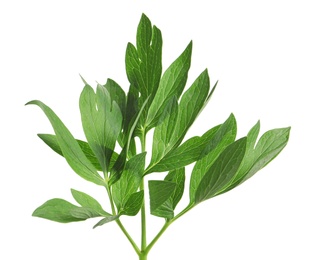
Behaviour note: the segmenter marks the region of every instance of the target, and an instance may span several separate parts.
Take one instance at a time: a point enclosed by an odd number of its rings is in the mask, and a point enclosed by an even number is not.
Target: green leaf
[[[236,173],[241,163],[245,153],[246,148],[246,144],[247,138],[245,137],[238,140],[227,147],[220,155],[213,164],[204,175],[200,183],[197,188],[195,195],[195,203],[197,204],[205,200],[209,199],[213,197],[226,185],[232,180]]]
[[[109,216],[102,219],[95,225],[94,226],[93,228],[95,228],[99,226],[101,226],[110,222],[114,221],[120,217],[120,215],[111,215],[113,216]]]
[[[85,193],[72,189],[71,188],[71,192],[75,200],[84,208],[89,208],[98,213],[99,215],[104,216],[109,216],[112,214],[110,214],[103,210],[103,209],[99,202],[92,197],[88,195]]]
[[[78,208],[80,207],[72,209],[71,210],[70,212],[73,217],[74,217],[82,219],[86,219],[90,218],[99,217],[103,215],[99,213],[91,208],[83,208],[85,207]]]
[[[208,144],[202,152],[202,159],[198,160],[194,167],[191,175],[190,186],[190,200],[192,204],[195,199],[195,194],[199,184],[201,181],[204,175],[221,153],[229,144],[233,143],[236,137],[237,128],[236,125],[236,119],[232,113],[228,118],[218,129],[212,140]]]
[[[143,204],[144,192],[145,191],[141,190],[132,194],[131,195],[128,199],[125,204],[121,210],[120,214],[123,215],[134,216],[138,213],[141,208]]]
[[[171,138],[171,143],[173,147],[177,147],[182,141],[186,133],[198,115],[205,103],[207,96],[209,92],[209,76],[207,70],[204,70],[200,75],[195,81],[192,85],[183,95],[180,102],[179,107],[179,112],[172,139]]]
[[[80,221],[87,219],[88,218],[80,217],[76,217],[72,215],[71,211],[80,209],[80,208],[74,205],[69,202],[62,199],[52,199],[46,202],[35,210],[32,215],[36,217],[38,217],[54,221],[62,223],[66,223]]]
[[[83,90],[80,97],[79,104],[83,128],[90,147],[98,159],[102,167],[104,173],[108,173],[109,164],[116,141],[120,133],[122,126],[122,113],[117,103],[112,100],[107,90],[102,86],[98,84],[96,95],[93,89],[88,85],[86,85]]]
[[[171,149],[170,142],[177,118],[178,110],[178,106],[176,98],[174,96],[169,102],[164,112],[161,116],[161,122],[155,129],[153,138],[152,153],[151,162],[148,168],[152,167],[160,161]]]
[[[185,186],[185,168],[183,167],[178,169],[170,171],[167,175],[164,180],[172,182],[176,184],[175,190],[174,191],[170,198],[172,201],[172,208],[175,209],[178,203],[181,199],[183,195]]]
[[[89,161],[94,165],[97,170],[98,171],[102,171],[101,165],[100,164],[97,158],[91,149],[88,143],[77,139],[77,141],[81,149],[86,156]],[[51,134],[38,134],[39,138],[40,138],[53,150],[60,155],[63,156],[63,154],[60,147],[56,136]],[[115,162],[118,156],[117,152],[113,152],[110,163],[109,170]]]
[[[151,180],[149,183],[150,209],[151,214],[156,216],[165,218],[170,219],[174,217],[173,204],[172,197],[176,188],[176,183],[168,181]]]
[[[129,152],[130,144],[132,144],[133,134],[138,121],[140,117],[149,98],[147,98],[144,103],[137,115],[129,131],[126,143],[122,150],[122,151],[119,156],[111,171],[110,178],[108,184],[110,186],[114,183],[120,178],[125,166],[128,153]]]
[[[104,181],[97,172],[96,168],[92,164],[87,158],[83,152],[75,139],[69,131],[58,117],[50,108],[40,101],[35,100],[27,103],[26,105],[33,104],[39,106],[47,116],[53,128],[55,133],[62,152],[64,156],[68,163],[71,167],[78,175],[87,180],[99,185],[105,185]]]
[[[166,155],[157,163],[149,169],[147,173],[154,172],[161,172],[179,168],[187,165],[202,158],[208,154],[214,147],[217,143],[211,141],[218,141],[214,137],[218,132],[219,126],[214,127],[208,131],[200,137],[195,136],[191,138],[178,147],[172,150]]]
[[[119,180],[113,184],[112,189],[113,199],[118,211],[123,207],[131,195],[137,191],[141,182],[144,170],[146,153],[142,153],[133,157],[127,162],[124,170]]]
[[[171,97],[176,96],[178,99],[183,91],[187,80],[187,77],[190,66],[191,61],[192,45],[191,41],[184,51],[170,66],[164,73],[160,81],[158,89],[149,109],[147,118],[145,126],[148,130],[157,125],[159,119]]]
[[[130,43],[128,44],[126,52],[126,70],[129,81],[133,87],[137,89],[140,94],[138,97],[138,105],[142,106],[145,100],[150,96],[150,98],[140,118],[135,134],[139,135],[147,116],[148,109],[156,93],[159,83],[162,71],[162,38],[160,30],[154,26],[152,27],[150,20],[143,14],[137,29],[137,36],[136,47]]]
[[[123,116],[123,118],[125,117],[126,107],[126,96],[124,90],[113,80],[108,78],[106,84],[102,86],[104,86],[108,92],[113,102],[114,100],[118,105]]]

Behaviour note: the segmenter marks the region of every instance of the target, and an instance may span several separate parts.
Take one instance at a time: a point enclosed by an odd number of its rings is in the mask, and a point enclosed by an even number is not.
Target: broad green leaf
[[[234,142],[236,135],[237,130],[235,117],[231,114],[228,118],[218,129],[212,140],[208,144],[202,152],[202,159],[198,160],[194,167],[191,175],[190,186],[190,200],[192,204],[195,199],[195,194],[198,186],[202,179],[204,175],[225,148],[230,144]]]
[[[132,194],[131,195],[128,199],[125,204],[121,210],[120,214],[123,215],[134,216],[138,213],[141,208],[143,204],[144,192],[145,191],[141,190]]]
[[[146,153],[142,153],[133,157],[127,162],[124,170],[119,180],[113,184],[112,188],[113,200],[119,212],[122,206],[123,207],[131,195],[137,191],[141,182],[144,170]]]
[[[254,146],[257,138],[259,127],[259,121],[251,130],[248,135],[248,137],[251,136],[251,144],[249,148],[246,152],[243,162],[233,182],[219,194],[224,193],[234,188],[248,179],[274,159],[284,148],[289,140],[290,128],[283,128],[270,130],[263,134],[257,143],[255,149]]]
[[[90,147],[98,159],[102,167],[104,173],[108,173],[109,164],[116,141],[121,131],[122,125],[122,113],[117,103],[113,101],[105,87],[98,85],[96,95],[92,88],[88,85],[86,85],[83,90],[80,97],[79,104],[83,128]]]
[[[167,181],[174,182],[176,185],[175,189],[173,193],[170,198],[172,201],[172,208],[175,209],[178,203],[181,199],[183,195],[184,191],[185,183],[185,168],[183,167],[178,169],[170,171],[167,175],[164,180]]]
[[[151,214],[156,216],[165,218],[170,219],[174,217],[173,204],[172,197],[176,188],[176,183],[168,181],[151,180],[149,183],[150,209]]]
[[[170,140],[176,123],[178,111],[178,106],[176,98],[172,98],[169,102],[164,112],[161,116],[161,122],[155,129],[153,138],[152,153],[151,162],[148,168],[152,167],[156,164],[169,152],[172,147],[170,145]]]
[[[179,168],[185,166],[194,162],[202,158],[208,154],[215,147],[212,145],[217,145],[217,143],[211,141],[218,141],[214,137],[218,132],[220,125],[214,127],[208,131],[200,137],[195,136],[191,138],[178,147],[172,150],[166,155],[157,163],[149,169],[147,173],[152,172],[161,172]]]
[[[132,144],[133,134],[138,121],[141,115],[148,100],[148,98],[147,98],[137,115],[129,131],[125,146],[123,147],[122,151],[117,159],[117,160],[112,169],[111,172],[108,184],[109,186],[116,182],[116,181],[120,178],[125,166],[128,153],[129,152],[130,144]]]
[[[47,116],[53,128],[55,133],[62,152],[64,156],[68,163],[71,167],[78,175],[87,180],[99,185],[105,185],[103,180],[98,173],[96,169],[92,164],[87,158],[78,144],[78,143],[69,131],[58,117],[50,108],[40,101],[35,100],[27,103],[26,105],[33,104],[39,106]]]
[[[181,99],[179,106],[179,111],[173,135],[171,141],[172,147],[177,147],[182,141],[187,131],[194,121],[204,105],[209,91],[209,76],[207,70],[204,70],[200,75],[194,82],[190,88],[184,93]]]
[[[184,51],[167,69],[164,73],[160,81],[158,89],[149,109],[147,119],[145,124],[145,128],[149,129],[157,125],[159,119],[164,110],[164,109],[171,97],[175,96],[179,98],[185,86],[187,79],[188,72],[190,67],[191,59],[192,47],[192,43],[191,41]]]
[[[99,202],[92,197],[88,195],[85,193],[72,189],[71,188],[71,192],[75,200],[84,208],[89,208],[98,213],[99,215],[104,216],[109,216],[110,214],[103,210],[103,209]]]
[[[215,196],[226,185],[232,180],[236,173],[241,163],[245,153],[246,147],[246,143],[247,139],[245,137],[236,141],[228,146],[220,155],[204,175],[200,183],[197,188],[195,195],[195,203],[197,204],[203,201],[211,198]]]
[[[76,210],[80,209],[80,208],[74,205],[69,202],[62,199],[52,199],[46,202],[35,210],[32,215],[36,217],[44,218],[50,220],[62,223],[66,223],[84,220],[88,218],[83,218],[73,216],[71,212],[72,210]]]
[[[102,169],[100,163],[99,163],[97,158],[89,146],[88,143],[77,139],[77,141],[81,149],[88,159],[95,167],[98,171],[102,171]],[[38,134],[39,137],[53,150],[57,153],[63,156],[63,154],[60,147],[56,136],[51,134]],[[110,163],[109,168],[109,169],[112,167],[116,160],[118,156],[117,152],[113,152]]]
[[[109,216],[102,219],[95,225],[92,227],[95,228],[99,226],[101,226],[110,222],[114,221],[120,217],[120,215],[111,215],[113,216]]]
[[[106,84],[102,86],[104,86],[108,92],[113,102],[114,101],[117,103],[124,118],[126,110],[126,96],[124,90],[113,80],[108,78]]]

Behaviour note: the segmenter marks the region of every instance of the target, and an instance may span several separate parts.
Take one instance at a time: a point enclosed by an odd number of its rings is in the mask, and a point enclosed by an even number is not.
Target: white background
[[[1,168],[0,189],[1,209],[0,234],[1,240],[0,259],[10,260],[23,259],[137,259],[131,247],[113,222],[93,231],[94,220],[66,225],[31,217],[33,210],[47,200],[56,197],[63,198],[73,202],[69,189],[74,188],[90,194],[107,206],[107,200],[104,191],[74,174],[62,157],[55,154],[37,137],[36,133],[52,133],[51,127],[43,113],[35,106],[23,107],[26,102],[33,99],[40,99],[54,109],[75,136],[84,140],[78,108],[78,99],[83,86],[78,73],[94,86],[96,82],[105,83],[107,77],[111,77],[127,90],[128,86],[124,68],[124,55],[127,41],[135,42],[136,27],[143,11],[162,30],[164,42],[163,55],[164,70],[181,53],[190,40],[194,41],[192,63],[189,78],[189,83],[207,67],[213,83],[219,78],[219,85],[210,103],[190,130],[190,135],[200,135],[209,128],[224,121],[232,111],[238,120],[238,137],[243,136],[260,118],[263,132],[272,128],[292,126],[289,144],[275,161],[243,185],[228,193],[200,205],[173,224],[149,254],[149,259],[212,259],[235,260],[304,259],[325,260],[325,221],[324,118],[325,48],[325,21],[323,1],[277,1],[206,1],[155,0],[101,1],[0,1],[0,58]],[[138,242],[139,234],[139,218],[122,217],[123,221]],[[148,241],[163,223],[150,216]],[[180,206],[186,206],[187,192],[184,201]]]

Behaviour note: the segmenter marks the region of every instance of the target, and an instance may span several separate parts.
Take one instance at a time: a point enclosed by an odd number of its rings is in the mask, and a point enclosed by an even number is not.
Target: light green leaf
[[[215,147],[212,145],[217,145],[217,143],[211,141],[219,141],[214,138],[220,126],[219,124],[218,126],[214,127],[208,131],[200,137],[195,136],[191,138],[178,147],[172,150],[163,157],[159,162],[152,166],[146,173],[155,172],[160,172],[167,171],[179,168],[187,165],[202,158],[208,154]]]
[[[144,191],[142,190],[131,194],[131,195],[128,199],[123,207],[120,212],[121,215],[135,216],[139,211],[143,205]]]
[[[41,108],[48,118],[54,130],[59,144],[62,152],[64,156],[68,163],[71,167],[78,175],[87,180],[99,185],[105,185],[104,181],[97,172],[96,168],[92,164],[87,158],[83,152],[75,139],[69,131],[58,117],[50,108],[40,101],[35,100],[27,103],[26,105],[31,104],[37,105]]]
[[[70,214],[74,217],[82,219],[86,219],[90,218],[99,217],[103,215],[99,213],[91,208],[78,207],[78,208],[71,209]]]
[[[183,95],[180,102],[179,107],[179,111],[173,135],[171,141],[170,141],[173,147],[177,147],[182,141],[187,131],[194,121],[204,105],[209,91],[209,76],[207,70],[204,70],[200,75],[195,81],[192,85]]]
[[[158,89],[149,109],[147,118],[145,126],[148,130],[157,125],[158,121],[166,106],[171,97],[175,96],[179,98],[185,86],[187,79],[188,72],[190,67],[191,59],[192,47],[192,43],[191,41],[184,51],[167,69],[164,73],[160,81]]]
[[[197,204],[203,201],[211,198],[215,196],[226,185],[232,180],[236,173],[244,156],[246,148],[246,143],[247,139],[244,137],[229,145],[220,155],[213,164],[204,175],[200,183],[197,188],[195,195],[195,203]]]
[[[107,90],[102,86],[98,84],[96,95],[92,88],[88,85],[86,85],[83,90],[80,97],[79,104],[83,128],[90,147],[98,159],[102,167],[104,173],[108,173],[109,164],[116,141],[120,133],[122,126],[122,113],[117,103],[112,100]]]
[[[175,209],[178,203],[181,199],[183,195],[185,186],[185,168],[183,167],[178,169],[170,171],[164,180],[172,182],[176,184],[175,190],[174,191],[170,198],[172,202],[172,208]]]
[[[156,164],[169,152],[172,147],[170,145],[170,140],[176,123],[178,111],[178,106],[177,101],[175,96],[169,102],[164,112],[161,116],[161,122],[155,129],[153,138],[152,153],[151,164],[147,167],[150,168]]]
[[[66,223],[80,221],[87,219],[88,218],[80,217],[76,217],[72,215],[71,211],[75,209],[77,210],[81,208],[74,205],[69,202],[62,199],[52,199],[46,202],[35,210],[32,215],[36,217],[38,217],[54,221],[62,223]]]
[[[170,219],[174,217],[173,204],[172,197],[176,188],[176,183],[168,181],[151,180],[149,183],[150,209],[151,214],[156,216],[165,218]]]
[[[133,157],[127,162],[124,170],[119,180],[113,184],[112,189],[113,199],[118,211],[123,207],[131,195],[137,191],[141,182],[144,170],[146,153],[142,153]]]
[[[101,165],[100,164],[97,158],[89,146],[88,143],[77,139],[77,141],[81,149],[86,156],[89,161],[94,165],[97,170],[98,171],[102,171]],[[51,134],[38,134],[39,137],[53,150],[57,153],[63,156],[63,154],[60,147],[56,136]],[[109,169],[112,167],[116,160],[118,156],[117,152],[113,152],[110,162]]]
[[[85,193],[72,189],[71,188],[71,192],[75,200],[84,208],[89,208],[93,211],[97,212],[99,215],[104,216],[109,216],[112,214],[110,214],[103,210],[103,209],[99,202],[92,197],[88,195]]]
[[[230,144],[234,142],[236,135],[237,130],[235,118],[232,113],[229,117],[218,129],[216,133],[201,154],[207,156],[202,156],[202,159],[198,160],[194,167],[191,175],[190,186],[190,200],[192,204],[195,199],[195,194],[199,184],[201,181],[204,175],[225,148]]]
[[[94,226],[93,228],[95,228],[99,226],[101,226],[110,222],[114,221],[120,217],[120,215],[113,215],[115,216],[111,215],[113,216],[109,216],[102,219],[95,225]]]

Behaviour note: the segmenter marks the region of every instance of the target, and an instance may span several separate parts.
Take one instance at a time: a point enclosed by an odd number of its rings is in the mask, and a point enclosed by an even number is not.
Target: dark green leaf
[[[195,81],[192,85],[183,95],[180,102],[179,107],[179,111],[177,120],[171,143],[173,147],[177,147],[180,144],[189,128],[192,124],[203,107],[209,92],[209,76],[207,70],[204,70],[200,75]]]
[[[97,158],[89,146],[88,143],[77,139],[77,141],[81,149],[88,159],[95,167],[98,171],[102,171],[102,169],[100,163],[99,163]],[[63,154],[60,147],[56,136],[51,134],[38,134],[39,137],[53,150],[62,156],[63,156]],[[117,152],[113,152],[110,163],[109,170],[115,162],[118,156]]]
[[[71,188],[71,192],[75,200],[84,208],[89,208],[98,213],[99,215],[104,216],[109,216],[110,214],[103,210],[103,209],[99,202],[92,197],[88,195],[85,193],[72,189]]]
[[[50,108],[40,101],[35,100],[27,103],[27,105],[30,104],[38,105],[44,112],[48,118],[54,130],[59,144],[62,152],[64,156],[68,163],[71,167],[78,175],[87,180],[99,185],[105,185],[104,181],[97,172],[96,168],[92,164],[87,158],[83,152],[75,139],[69,131],[58,117]]]
[[[149,181],[149,183],[150,209],[151,214],[156,216],[165,218],[170,219],[174,217],[173,204],[172,197],[174,193],[176,187],[176,183],[168,181],[164,181],[153,180]]]
[[[218,129],[212,140],[208,144],[202,152],[202,157],[195,165],[192,172],[190,183],[190,198],[191,202],[194,202],[196,190],[204,175],[221,153],[229,144],[233,143],[236,137],[236,132],[237,130],[235,118],[232,113],[229,117]]]
[[[122,126],[122,113],[117,103],[112,100],[107,90],[102,86],[98,84],[96,95],[92,88],[87,84],[81,94],[79,104],[84,132],[88,141],[89,145],[98,159],[102,167],[104,173],[108,173],[109,164],[116,141],[120,133]]]
[[[72,210],[76,210],[80,209],[80,208],[62,199],[52,199],[46,202],[35,210],[32,215],[36,217],[44,218],[50,220],[62,223],[66,223],[84,220],[88,218],[82,218],[73,216],[71,213]]]
[[[144,192],[142,189],[141,191],[131,194],[131,196],[130,196],[121,210],[120,214],[123,215],[134,216],[138,213],[141,208],[143,204]]]
[[[133,157],[127,162],[124,170],[120,178],[117,182],[113,184],[112,189],[113,196],[114,202],[116,206],[119,211],[125,204],[131,195],[137,191],[141,182],[144,170],[146,153],[142,153]]]
[[[173,194],[171,196],[172,204],[173,209],[175,209],[178,203],[181,199],[183,195],[184,191],[185,183],[185,168],[183,167],[178,169],[170,171],[164,180],[172,182],[176,184],[176,187]]]
[[[191,59],[192,45],[191,41],[184,51],[170,66],[164,73],[160,81],[158,89],[149,109],[145,127],[149,129],[157,125],[158,121],[166,106],[171,97],[175,96],[179,98],[185,86],[187,79],[188,71],[190,67]]]
[[[114,221],[121,216],[117,215],[113,215],[115,216],[111,215],[113,216],[109,216],[102,219],[95,225],[94,226],[93,228],[95,228],[99,226],[101,226],[110,222]]]
[[[200,183],[197,188],[195,195],[195,203],[197,204],[203,201],[211,198],[215,196],[226,185],[232,180],[236,173],[241,163],[245,153],[246,147],[246,143],[247,139],[244,137],[229,145],[220,155],[204,175]]]

